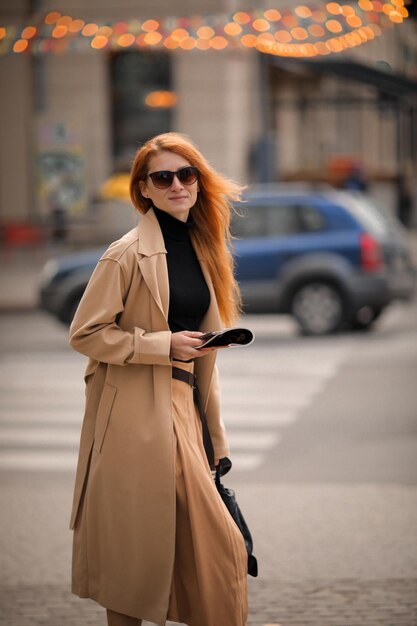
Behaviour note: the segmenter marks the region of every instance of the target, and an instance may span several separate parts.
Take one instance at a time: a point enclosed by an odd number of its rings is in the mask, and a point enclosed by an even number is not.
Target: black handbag
[[[230,514],[238,527],[244,539],[246,548],[248,555],[248,574],[254,577],[258,577],[258,569],[257,560],[253,554],[253,543],[251,534],[236,499],[234,490],[226,487],[222,483],[220,479],[221,473],[221,462],[227,460],[230,464],[229,470],[231,467],[231,460],[226,458],[227,459],[222,459],[216,469],[215,476],[215,482],[217,490]]]
[[[208,461],[213,473],[217,490],[230,514],[241,532],[244,539],[246,548],[248,555],[248,574],[254,577],[258,576],[258,569],[257,560],[253,554],[253,543],[251,534],[237,502],[234,490],[227,488],[221,483],[220,478],[230,471],[232,464],[229,458],[225,457],[220,460],[217,467],[214,466],[214,452],[205,414],[200,395],[196,382],[196,377],[192,374],[180,368],[172,367],[172,377],[187,383],[192,386],[194,394],[194,400],[198,409],[202,424],[203,443]]]

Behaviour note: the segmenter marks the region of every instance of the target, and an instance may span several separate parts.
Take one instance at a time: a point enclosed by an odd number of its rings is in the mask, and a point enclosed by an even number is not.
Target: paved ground
[[[260,565],[260,578],[250,580],[250,626],[417,626],[417,550],[416,409],[416,336],[416,313],[400,306],[386,316],[376,332],[364,338],[340,337],[310,341],[297,338],[290,321],[271,317],[259,318],[258,345],[253,348],[250,375],[274,371],[278,379],[274,387],[276,412],[262,411],[264,422],[254,429],[254,435],[275,428],[280,435],[272,450],[266,448],[257,471],[249,470],[247,458],[254,455],[243,438],[236,439],[239,454],[247,460],[231,479],[251,528]],[[69,471],[0,470],[0,626],[100,626],[105,624],[104,611],[94,603],[71,596],[69,589],[71,534],[67,529],[73,477]],[[66,352],[66,330],[33,314],[3,313],[29,309],[34,303],[37,272],[48,254],[39,250],[37,261],[31,252],[4,264],[0,285],[1,385],[5,429],[17,425],[27,409],[32,417],[46,410],[53,419],[56,403],[79,393],[74,355]],[[231,352],[223,357],[226,380],[225,409],[230,417],[247,414],[249,394],[231,392],[242,364]],[[45,382],[43,395],[23,394],[36,381],[50,378],[50,367],[58,373],[55,395]],[[286,426],[285,421],[285,400],[294,409]],[[69,381],[66,392],[59,386],[66,377]],[[266,395],[260,386],[257,401]],[[64,376],[55,368],[62,362]],[[55,452],[62,455],[66,451],[57,446]],[[308,388],[314,378],[318,385]]]

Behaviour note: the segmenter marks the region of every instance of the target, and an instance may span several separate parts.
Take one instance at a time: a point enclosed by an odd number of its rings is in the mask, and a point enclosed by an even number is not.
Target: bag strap
[[[202,428],[203,442],[208,462],[212,471],[215,469],[214,458],[214,451],[202,400],[197,384],[197,380],[195,375],[180,368],[173,366],[172,369],[172,377],[188,384],[192,387],[193,391],[194,402],[196,403],[202,424]]]

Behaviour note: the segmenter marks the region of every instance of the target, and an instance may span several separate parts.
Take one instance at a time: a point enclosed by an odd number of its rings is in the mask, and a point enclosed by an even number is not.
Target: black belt
[[[197,379],[195,375],[180,368],[173,366],[172,369],[172,377],[188,384],[192,387],[193,391],[194,402],[196,403],[202,424],[203,443],[210,468],[215,470],[214,459],[214,451],[209,431],[206,417],[200,393],[197,384]]]

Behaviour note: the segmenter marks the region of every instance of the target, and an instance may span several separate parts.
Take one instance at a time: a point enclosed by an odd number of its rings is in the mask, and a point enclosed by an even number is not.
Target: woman
[[[196,376],[214,449],[216,463],[230,452],[220,415],[215,349],[199,349],[202,333],[230,325],[238,315],[239,301],[228,243],[231,200],[239,198],[241,188],[214,171],[193,144],[181,134],[167,133],[151,139],[137,151],[131,171],[130,193],[135,209],[144,214],[138,226],[110,246],[101,258],[91,278],[71,326],[70,341],[73,348],[89,357],[86,373],[86,408],[82,432],[71,523],[74,530],[72,591],[79,596],[92,598],[107,609],[108,626],[137,626],[144,620],[163,626],[167,619],[193,626],[245,626],[247,611],[247,557],[244,541],[216,491],[202,441],[200,418],[193,403],[193,387],[172,375],[180,369]]]

